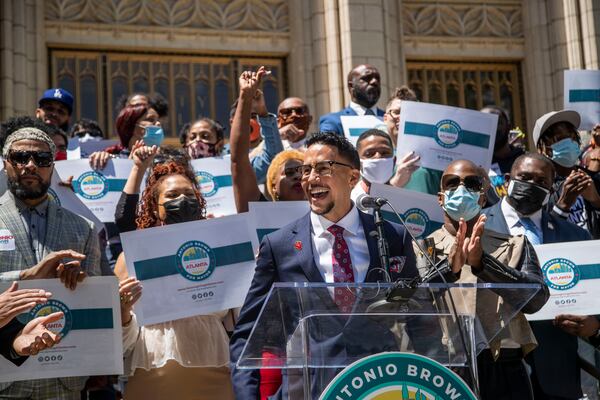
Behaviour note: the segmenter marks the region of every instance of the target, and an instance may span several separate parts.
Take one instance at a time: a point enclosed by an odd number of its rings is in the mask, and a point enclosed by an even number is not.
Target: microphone
[[[366,212],[370,210],[370,209],[379,208],[388,203],[387,199],[379,197],[372,197],[366,194],[360,194],[356,200],[356,205],[359,210]]]

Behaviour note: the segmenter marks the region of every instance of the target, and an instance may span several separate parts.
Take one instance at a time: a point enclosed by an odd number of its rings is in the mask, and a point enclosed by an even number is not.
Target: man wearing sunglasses
[[[99,241],[92,223],[50,201],[47,195],[54,166],[55,144],[45,133],[34,127],[24,127],[9,135],[3,147],[4,170],[7,176],[9,190],[0,199],[0,233],[9,239],[0,249],[0,281],[59,278],[73,291],[86,275],[100,275],[100,252]],[[87,377],[68,377],[67,378],[24,381],[0,384],[0,398],[30,399],[32,391],[38,393],[34,399],[79,399]]]
[[[487,229],[486,217],[480,213],[485,200],[485,193],[489,186],[486,171],[467,160],[458,160],[451,163],[442,174],[441,189],[438,195],[440,205],[445,212],[444,225],[424,240],[434,262],[442,262],[440,269],[448,282],[473,283],[531,283],[541,285],[542,289],[535,294],[511,321],[499,321],[499,315],[509,314],[497,311],[509,306],[510,301],[490,292],[476,299],[475,307],[478,318],[487,333],[500,331],[504,323],[509,323],[509,329],[505,329],[489,343],[489,347],[479,354],[477,361],[481,399],[532,399],[531,386],[524,364],[524,356],[536,347],[536,340],[523,313],[535,313],[545,304],[549,296],[533,246],[525,236],[512,236]],[[418,265],[425,265],[424,257],[419,253]]]
[[[310,204],[311,211],[300,219],[264,237],[260,247],[255,274],[231,341],[231,359],[234,366],[254,325],[271,286],[276,282],[359,283],[385,281],[379,258],[376,240],[370,233],[375,231],[374,218],[370,215],[360,212],[351,200],[350,195],[359,178],[360,161],[356,150],[346,138],[335,133],[316,133],[308,141],[303,165],[297,167],[300,174],[302,187]],[[334,317],[326,319],[322,327],[332,332],[345,332],[316,345],[312,351],[332,354],[345,346],[351,347],[348,341],[357,340],[356,344],[377,352],[396,348],[395,337],[389,329],[379,324],[365,326],[363,319],[359,328],[350,323],[347,318]],[[402,278],[413,278],[418,275],[410,237],[401,226],[386,222],[384,228],[389,244],[390,256],[398,260],[397,269],[389,272],[392,281]],[[260,372],[233,368],[232,378],[237,399],[258,399],[260,380]],[[354,292],[343,288],[336,288],[330,296],[318,304],[334,313],[352,313],[354,304]],[[287,398],[287,390],[293,386],[294,372],[284,372],[282,387],[273,398]],[[317,398],[319,394],[313,391],[312,398]],[[348,334],[356,329],[355,335]]]
[[[582,228],[545,209],[552,192],[555,179],[555,169],[551,160],[545,156],[537,153],[528,153],[517,158],[514,162],[510,173],[505,176],[506,182],[505,189],[508,194],[498,203],[484,212],[487,216],[486,228],[509,235],[525,235],[532,244],[541,244],[587,240],[591,239],[590,234]],[[580,368],[578,364],[578,336],[588,339],[599,336],[600,323],[595,316],[573,315],[559,315],[553,320],[529,322],[539,345],[528,357],[528,362],[532,368],[531,378],[536,399],[578,399],[583,397],[581,386]]]
[[[301,98],[295,97],[290,97],[285,99],[279,104],[277,116],[278,126],[284,149],[294,149],[301,150],[305,148],[306,138],[313,118],[306,103]]]

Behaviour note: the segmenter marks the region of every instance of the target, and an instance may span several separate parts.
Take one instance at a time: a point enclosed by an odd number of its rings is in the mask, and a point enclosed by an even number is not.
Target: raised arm
[[[248,202],[260,200],[260,191],[258,187],[257,180],[248,155],[250,147],[250,124],[249,124],[253,99],[262,77],[267,72],[263,66],[255,73],[248,71],[243,72],[239,79],[240,92],[238,99],[238,103],[232,123],[230,138],[231,166],[234,196],[238,213],[244,212],[248,211]]]

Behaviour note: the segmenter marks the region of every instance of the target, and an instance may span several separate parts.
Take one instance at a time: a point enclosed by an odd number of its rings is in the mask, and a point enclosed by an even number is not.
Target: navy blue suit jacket
[[[316,265],[312,242],[310,213],[294,222],[264,237],[261,243],[254,277],[244,304],[241,310],[235,330],[230,342],[230,350],[232,377],[236,399],[258,399],[260,374],[258,370],[242,370],[234,368],[274,282],[315,282],[324,283],[323,277]],[[385,221],[385,233],[389,244],[390,256],[405,256],[404,266],[399,273],[391,275],[392,281],[401,278],[412,278],[418,275],[414,253],[410,237],[401,226]],[[384,275],[380,268],[376,240],[368,234],[375,229],[373,216],[359,211],[360,218],[368,245],[370,257],[370,266],[364,281],[368,282],[384,281]],[[374,341],[380,344],[387,339],[374,334],[370,335]],[[339,348],[332,350],[335,346],[328,346],[326,351],[330,353],[339,350]],[[294,247],[297,241],[302,243],[301,251]],[[327,321],[327,325],[336,324],[335,320]],[[332,299],[323,299],[324,304]],[[379,348],[373,352],[385,351]],[[369,346],[361,342],[360,346]],[[362,333],[365,327],[361,325]],[[278,329],[276,326],[269,329]],[[393,337],[389,339],[394,342]]]
[[[578,338],[569,334],[554,326],[551,320],[546,321],[535,321],[529,322],[538,342],[538,347],[528,357],[528,361],[532,366],[533,378],[537,379],[542,390],[547,395],[563,398],[578,398],[582,397],[577,351],[578,347]],[[577,241],[590,240],[591,236],[586,230],[552,213],[542,210],[543,244]],[[483,211],[488,218],[485,224],[486,228],[491,229],[500,233],[510,234],[509,229],[501,209],[501,201]]]
[[[320,117],[319,124],[319,130],[322,132],[335,132],[340,135],[344,135],[344,133],[340,117],[343,116],[357,116],[356,112],[349,106],[340,111],[327,114]],[[383,117],[386,111],[377,108],[377,116]]]

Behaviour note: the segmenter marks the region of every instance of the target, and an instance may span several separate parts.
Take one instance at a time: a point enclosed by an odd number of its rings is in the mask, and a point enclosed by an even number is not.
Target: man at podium
[[[271,286],[276,282],[300,282],[353,283],[383,281],[385,273],[380,266],[376,239],[369,233],[375,230],[374,217],[359,211],[351,200],[350,195],[360,176],[360,163],[359,156],[352,144],[342,136],[334,133],[318,133],[309,138],[303,165],[298,167],[302,180],[302,186],[310,205],[311,211],[300,219],[264,237],[260,247],[255,274],[231,341],[232,379],[237,398],[244,399],[264,398],[268,395],[276,394],[274,398],[287,398],[288,387],[285,374],[282,387],[275,393],[266,393],[260,381],[265,371],[236,369],[235,365],[258,317]],[[385,222],[385,233],[389,243],[390,258],[394,264],[390,277],[392,281],[402,278],[412,278],[418,275],[410,237],[400,225]],[[352,310],[354,299],[347,288],[336,288],[325,302],[345,313]],[[384,340],[375,329],[370,333],[372,342]]]
[[[549,299],[549,291],[545,284],[535,250],[525,235],[514,236],[485,229],[486,216],[481,213],[489,183],[484,170],[468,160],[456,160],[448,166],[442,176],[439,203],[445,212],[444,225],[425,239],[427,250],[435,263],[442,262],[438,267],[447,282],[478,283],[541,284],[541,288],[510,321],[501,321],[502,317],[512,313],[502,313],[503,308],[510,307],[511,299],[521,303],[518,298],[530,295],[509,290],[496,294],[492,291],[481,291],[476,298],[466,299],[465,303],[472,301],[484,335],[488,332],[489,347],[480,353],[477,359],[480,392],[482,400],[499,399],[533,399],[531,386],[524,362],[524,356],[537,346],[537,341],[523,313],[536,313]],[[420,267],[426,263],[422,254],[418,252],[418,263]],[[507,328],[499,330],[507,324]]]

